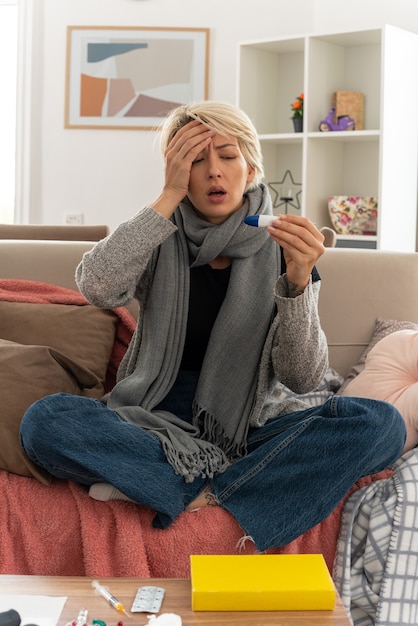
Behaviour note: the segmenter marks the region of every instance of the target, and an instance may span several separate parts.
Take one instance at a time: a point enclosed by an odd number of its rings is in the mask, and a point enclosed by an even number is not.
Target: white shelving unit
[[[417,207],[418,137],[418,82],[415,69],[418,58],[418,35],[389,25],[378,29],[247,42],[239,44],[238,105],[250,115],[258,131],[263,151],[267,184],[273,183],[271,189],[275,212],[283,212],[274,184],[280,182],[289,170],[300,191],[297,201],[289,205],[289,211],[308,216],[320,227],[332,225],[328,213],[328,197],[332,195],[376,196],[378,200],[378,228],[376,237],[339,236],[337,245],[404,251],[415,251]],[[364,93],[364,130],[319,132],[319,123],[327,114],[332,105],[332,96],[335,91],[358,91]],[[294,133],[291,117],[291,104],[302,91],[304,95],[304,128],[302,133]]]

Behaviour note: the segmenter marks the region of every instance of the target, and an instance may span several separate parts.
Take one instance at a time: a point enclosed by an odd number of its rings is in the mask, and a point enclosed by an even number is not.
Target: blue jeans
[[[327,517],[360,477],[383,470],[400,456],[407,434],[402,417],[392,405],[380,401],[335,396],[321,406],[276,417],[260,428],[249,430],[247,455],[210,480],[199,478],[188,484],[173,469],[167,461],[159,440],[152,434],[125,421],[99,401],[68,394],[54,394],[38,401],[29,408],[23,418],[21,428],[22,446],[32,460],[58,478],[70,479],[88,486],[97,482],[109,482],[136,502],[156,511],[153,526],[165,529],[201,491],[208,481],[218,502],[234,516],[246,534],[251,536],[258,550],[285,545]],[[183,404],[185,420],[189,418],[189,402]]]

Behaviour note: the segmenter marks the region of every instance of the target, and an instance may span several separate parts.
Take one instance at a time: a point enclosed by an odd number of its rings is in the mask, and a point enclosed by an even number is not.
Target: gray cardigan
[[[308,285],[302,294],[294,298],[287,297],[288,291],[286,275],[278,278],[273,296],[277,305],[277,311],[266,340],[260,362],[258,383],[255,402],[250,421],[252,426],[260,426],[269,418],[306,407],[305,402],[295,396],[290,398],[281,393],[287,388],[298,394],[310,392],[320,384],[328,366],[328,354],[326,338],[321,328],[318,311],[320,281]],[[97,243],[91,251],[85,253],[76,271],[76,279],[79,289],[90,303],[98,307],[112,308],[126,305],[135,297],[140,305],[137,327],[129,347],[119,369],[118,381],[129,375],[134,371],[142,333],[142,323],[141,308],[145,303],[160,244],[167,238],[175,235],[177,229],[173,223],[149,207],[145,207],[130,219],[119,225],[113,233]]]

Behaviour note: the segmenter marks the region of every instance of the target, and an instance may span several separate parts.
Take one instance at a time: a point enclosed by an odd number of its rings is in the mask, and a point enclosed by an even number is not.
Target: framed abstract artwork
[[[145,27],[114,27],[68,26],[67,33],[66,95],[65,104],[65,128],[129,129],[155,129],[171,109],[191,101],[208,99],[209,29]]]

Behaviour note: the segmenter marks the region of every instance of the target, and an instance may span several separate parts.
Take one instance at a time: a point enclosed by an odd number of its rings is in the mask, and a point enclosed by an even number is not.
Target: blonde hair
[[[249,184],[247,190],[254,188],[261,182],[264,176],[263,159],[257,132],[249,116],[240,109],[228,103],[209,100],[205,101],[195,102],[180,106],[170,112],[160,128],[161,132],[161,149],[163,154],[172,139],[181,128],[193,120],[198,120],[219,135],[236,138],[241,151],[250,168],[254,170],[254,178]]]

